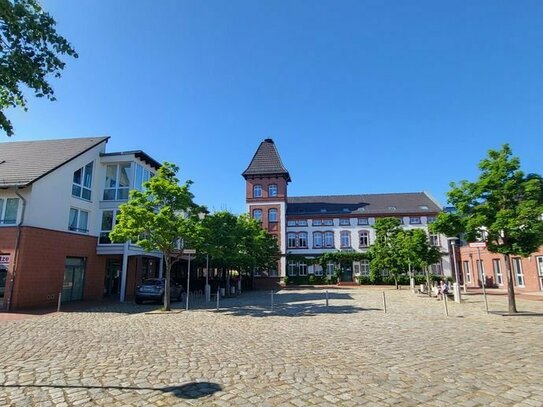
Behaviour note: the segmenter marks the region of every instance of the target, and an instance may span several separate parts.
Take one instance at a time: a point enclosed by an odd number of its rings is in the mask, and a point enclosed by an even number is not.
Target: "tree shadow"
[[[101,386],[95,385],[62,385],[40,384],[18,384],[0,385],[0,388],[34,388],[43,389],[47,388],[68,389],[98,389],[109,390],[132,391],[137,391],[146,390],[166,393],[170,393],[176,397],[186,399],[196,399],[208,396],[223,390],[222,386],[220,384],[204,381],[202,382],[190,382],[177,386],[155,387],[118,386],[109,386],[105,385]]]
[[[331,305],[327,306],[322,304],[316,304],[275,304],[272,311],[271,305],[265,306],[248,306],[224,308],[216,312],[227,315],[238,316],[263,317],[311,317],[320,314],[352,314],[367,311],[382,311],[382,309],[376,308],[365,308],[349,305],[335,306]]]
[[[519,311],[516,313],[510,313],[507,311],[489,311],[490,314],[506,317],[543,317],[543,313],[528,311]]]

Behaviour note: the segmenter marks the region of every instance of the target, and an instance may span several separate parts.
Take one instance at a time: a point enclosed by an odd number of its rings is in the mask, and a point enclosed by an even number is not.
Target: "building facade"
[[[247,168],[242,174],[246,181],[246,196],[247,210],[253,218],[259,219],[262,223],[262,227],[278,238],[281,255],[281,259],[276,269],[256,272],[261,279],[257,285],[264,286],[272,282],[277,283],[284,276],[331,275],[336,267],[341,266],[341,279],[346,282],[355,281],[358,276],[369,274],[369,264],[367,260],[344,265],[328,264],[325,271],[320,266],[311,261],[324,253],[340,251],[357,252],[366,252],[375,240],[375,231],[373,226],[378,217],[398,217],[404,228],[420,228],[427,231],[431,245],[439,246],[443,254],[441,261],[432,266],[433,273],[448,276],[452,275],[449,243],[444,235],[433,235],[428,232],[428,226],[443,209],[440,205],[425,192],[381,194],[310,196],[290,197],[287,192],[291,177],[283,164],[273,140],[267,139],[261,143]]]
[[[128,242],[124,244],[111,244],[108,235],[113,228],[119,205],[127,200],[130,189],[140,189],[161,165],[142,151],[132,151],[113,153],[106,152],[107,137],[19,142],[5,142],[0,144],[0,304],[3,309],[12,310],[56,305],[60,292],[63,302],[82,300],[95,300],[108,297],[124,300],[133,298],[136,283],[147,277],[156,277],[161,273],[162,253],[148,253]]]
[[[466,245],[460,248],[459,268],[462,272],[467,287],[481,287],[484,280],[486,288],[494,288],[507,289],[507,275],[504,256],[497,253],[492,253],[485,249],[472,248]],[[521,293],[528,292],[543,291],[543,246],[539,250],[526,258],[518,256],[510,256],[511,267],[513,274],[513,280],[514,290]]]

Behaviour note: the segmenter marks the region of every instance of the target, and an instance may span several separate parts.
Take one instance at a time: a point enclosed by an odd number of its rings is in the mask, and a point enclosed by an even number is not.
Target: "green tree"
[[[374,244],[370,248],[370,281],[375,282],[378,277],[378,273],[385,270],[394,278],[396,288],[398,288],[398,278],[401,273],[405,271],[406,260],[401,249],[402,247],[402,240],[401,236],[402,232],[400,219],[396,218],[377,218],[374,226],[376,237]]]
[[[132,190],[128,201],[120,206],[117,218],[117,223],[110,234],[112,242],[123,242],[130,241],[148,251],[158,250],[164,254],[166,272],[164,309],[170,311],[170,278],[172,265],[180,259],[183,253],[183,247],[187,247],[197,240],[200,215],[206,211],[204,207],[197,205],[193,202],[194,197],[190,190],[191,181],[186,181],[183,185],[179,185],[179,180],[176,176],[179,169],[173,164],[166,162],[159,168],[156,175],[146,182],[143,191]],[[180,246],[179,242],[184,242]]]
[[[456,184],[451,182],[451,189],[448,193],[448,202],[456,208],[456,213],[441,213],[431,227],[434,231],[453,236],[463,233],[467,241],[485,241],[490,252],[502,254],[505,262],[508,290],[508,307],[510,313],[517,313],[513,283],[513,278],[510,258],[512,255],[527,256],[536,251],[543,243],[543,181],[540,175],[532,174],[526,175],[521,171],[519,157],[512,157],[512,151],[509,145],[505,143],[500,150],[489,150],[488,156],[479,163],[480,174],[476,182],[471,182],[464,180]]]
[[[36,0],[0,0],[0,127],[9,137],[14,134],[12,123],[6,118],[5,109],[20,107],[27,111],[27,103],[23,90],[28,89],[34,92],[36,97],[45,97],[50,100],[55,101],[54,91],[46,79],[50,75],[57,78],[61,76],[60,72],[64,69],[65,64],[60,58],[61,54],[77,58],[77,54],[68,41],[57,33],[55,28],[56,22],[48,13],[43,10]]]

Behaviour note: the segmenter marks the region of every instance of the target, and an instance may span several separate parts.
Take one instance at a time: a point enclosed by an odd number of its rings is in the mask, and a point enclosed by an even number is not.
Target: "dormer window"
[[[278,192],[277,185],[275,184],[270,184],[268,188],[268,193],[269,197],[276,197]]]
[[[253,191],[253,196],[254,198],[258,198],[262,197],[262,186],[259,184],[255,185],[254,184]]]
[[[87,200],[91,200],[92,177],[93,167],[93,162],[91,162],[86,165],[76,170],[73,175],[72,196],[80,198]]]
[[[389,205],[388,210],[392,211],[396,211],[398,209],[394,206],[390,206]]]
[[[344,226],[349,226],[350,224],[350,219],[342,218],[339,221],[339,225]]]

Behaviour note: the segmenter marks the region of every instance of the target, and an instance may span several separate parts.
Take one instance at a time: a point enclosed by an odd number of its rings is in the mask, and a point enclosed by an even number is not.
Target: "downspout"
[[[18,192],[18,187],[15,187],[15,194],[21,199],[22,203],[22,208],[20,221],[17,225],[17,230],[15,243],[14,256],[14,260],[13,265],[10,282],[10,295],[8,299],[7,307],[7,311],[10,311],[11,309],[12,300],[14,288],[14,282],[18,264],[19,250],[22,226],[24,219],[26,205],[26,201],[24,197]]]

